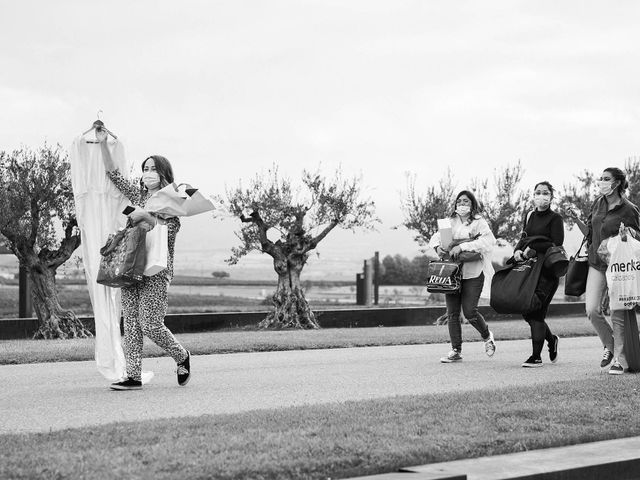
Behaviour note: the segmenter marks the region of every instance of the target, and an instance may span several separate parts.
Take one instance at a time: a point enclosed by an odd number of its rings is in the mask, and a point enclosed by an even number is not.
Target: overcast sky
[[[610,165],[623,166],[626,158],[639,155],[640,107],[640,3],[633,1],[514,1],[287,0],[269,1],[37,1],[23,0],[0,3],[0,149],[9,150],[22,144],[37,146],[45,140],[66,146],[93,123],[100,108],[106,125],[122,138],[131,161],[138,163],[150,153],[163,154],[172,161],[178,178],[214,194],[276,163],[285,174],[296,177],[303,167],[333,169],[340,164],[347,174],[362,174],[367,190],[378,204],[384,232],[400,221],[399,192],[405,188],[405,172],[416,173],[419,184],[433,184],[450,166],[461,190],[474,177],[492,177],[494,169],[522,160],[527,185],[546,178],[558,187],[584,168],[598,172]],[[395,232],[399,250],[410,248],[411,234]],[[219,231],[232,229],[234,222],[215,224]]]

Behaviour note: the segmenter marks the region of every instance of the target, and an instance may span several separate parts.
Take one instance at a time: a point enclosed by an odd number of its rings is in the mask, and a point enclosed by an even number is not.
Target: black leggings
[[[532,356],[536,359],[540,359],[545,339],[550,345],[553,340],[553,335],[545,321],[549,305],[559,285],[559,281],[557,277],[548,274],[543,270],[535,292],[538,308],[522,316],[530,326],[532,343]]]

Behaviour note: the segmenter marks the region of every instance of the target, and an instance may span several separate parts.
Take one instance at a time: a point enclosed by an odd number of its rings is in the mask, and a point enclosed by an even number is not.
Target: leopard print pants
[[[124,349],[127,375],[134,380],[141,381],[141,371],[143,340],[143,335],[149,338],[168,353],[177,363],[184,361],[188,354],[184,347],[177,341],[172,333],[164,324],[164,318],[166,314],[168,302],[167,295],[167,288],[169,283],[163,271],[162,272],[151,277],[144,277],[142,282],[130,287],[122,287],[122,307],[124,319]]]

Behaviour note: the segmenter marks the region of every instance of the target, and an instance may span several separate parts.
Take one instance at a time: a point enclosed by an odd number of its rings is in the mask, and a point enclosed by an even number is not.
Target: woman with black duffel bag
[[[521,262],[529,258],[537,257],[538,261],[543,262],[534,295],[534,308],[522,315],[531,328],[532,354],[521,366],[532,368],[543,366],[541,353],[546,339],[551,363],[555,363],[558,358],[558,347],[559,337],[552,333],[546,321],[547,310],[559,284],[559,276],[565,273],[560,265],[560,272],[549,265],[549,257],[555,254],[556,250],[563,256],[563,250],[558,249],[550,250],[554,247],[561,247],[564,241],[564,226],[562,216],[551,209],[551,202],[554,196],[554,189],[550,183],[545,180],[535,185],[533,198],[535,209],[526,215],[522,238],[514,248],[513,260]],[[559,263],[567,267],[568,261],[564,255],[565,261]]]

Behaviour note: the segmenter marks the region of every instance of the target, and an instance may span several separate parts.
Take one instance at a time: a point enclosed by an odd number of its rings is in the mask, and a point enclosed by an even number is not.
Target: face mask
[[[471,210],[471,207],[466,205],[460,205],[456,207],[456,213],[461,216],[465,216],[470,214]]]
[[[142,179],[144,184],[148,190],[154,190],[160,186],[160,178],[158,172],[144,172]]]
[[[548,206],[549,206],[551,201],[550,196],[546,195],[535,195],[534,198],[534,205],[537,207],[544,208]]]
[[[606,196],[610,195],[613,191],[612,184],[614,182],[608,181],[599,181],[597,182],[599,190],[602,195]]]

